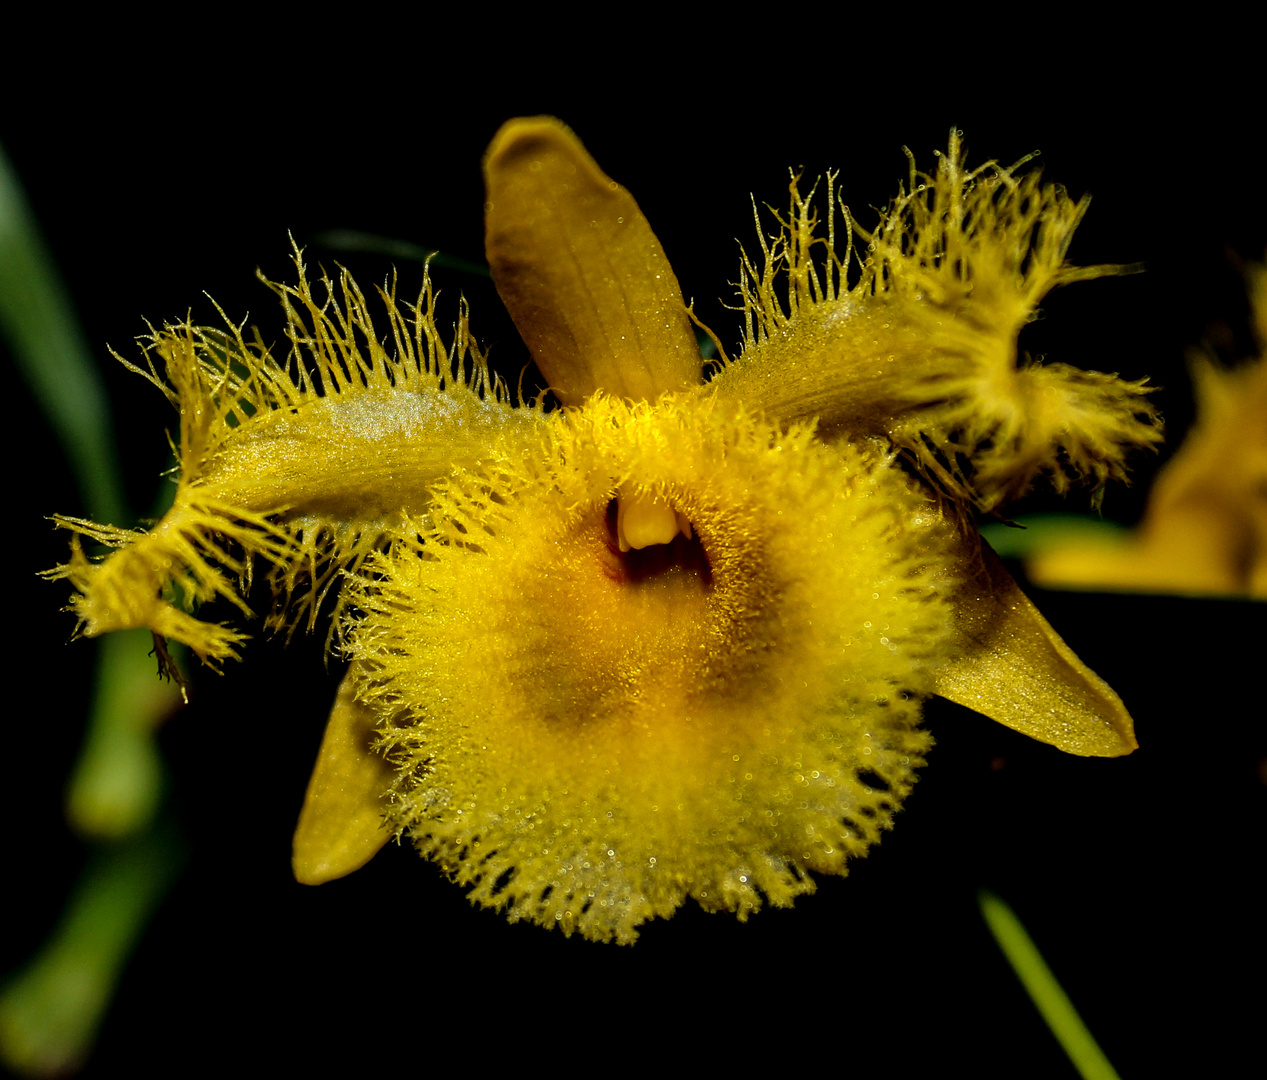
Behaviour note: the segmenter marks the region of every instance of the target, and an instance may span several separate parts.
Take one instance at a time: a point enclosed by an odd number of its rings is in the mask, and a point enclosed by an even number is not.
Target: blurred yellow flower
[[[790,211],[755,263],[744,258],[742,351],[706,378],[690,316],[662,248],[629,193],[605,176],[563,124],[543,117],[507,123],[487,154],[487,253],[498,289],[562,408],[516,405],[486,367],[463,314],[451,343],[440,339],[428,279],[415,306],[383,290],[386,333],[349,275],[311,287],[297,253],[298,285],[274,285],[287,314],[291,354],[281,361],[240,327],[171,326],[147,339],[145,375],[180,409],[180,481],[173,509],[147,533],[60,519],[77,533],[119,549],[100,562],[75,549],[64,568],[86,634],[139,625],[186,643],[210,664],[234,655],[242,633],[191,615],[189,603],[225,596],[245,611],[242,583],[264,566],[278,601],[268,626],[312,626],[323,606],[333,608],[331,644],[350,659],[295,835],[298,879],[316,884],[358,868],[390,837],[407,835],[483,903],[569,933],[628,942],[645,919],[668,915],[687,898],[740,915],[813,889],[812,871],[840,873],[887,829],[931,741],[918,727],[921,700],[937,692],[1070,752],[1113,756],[1135,748],[1131,720],[1114,693],[1071,654],[975,534],[972,509],[994,510],[1045,475],[1058,487],[1123,477],[1125,454],[1160,438],[1144,387],[1106,375],[1019,361],[1015,338],[1052,286],[1112,271],[1069,267],[1064,254],[1085,205],[1013,166],[966,170],[956,133],[933,176],[916,173],[869,234],[857,227],[828,181],[825,223],[792,182]],[[866,245],[856,281],[846,281],[856,236]]]
[[[1267,599],[1267,268],[1253,267],[1249,277],[1260,356],[1237,367],[1222,367],[1204,353],[1193,356],[1191,365],[1197,406],[1196,422],[1171,461],[1156,476],[1142,522],[1134,534],[1098,532],[1085,538],[1078,532],[1040,544],[1025,565],[1030,578],[1043,586]]]

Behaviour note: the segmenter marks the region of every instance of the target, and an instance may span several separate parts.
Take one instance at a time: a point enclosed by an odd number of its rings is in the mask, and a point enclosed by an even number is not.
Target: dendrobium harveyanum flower
[[[1205,350],[1192,354],[1191,367],[1197,410],[1196,420],[1178,450],[1154,480],[1142,522],[1132,535],[1116,531],[1091,537],[1055,537],[1026,560],[1028,575],[1043,586],[1267,599],[1267,266],[1250,266],[1248,275],[1258,356],[1230,367],[1219,363]]]
[[[244,582],[265,570],[278,602],[265,625],[290,629],[332,609],[330,645],[349,660],[294,838],[294,871],[301,882],[320,883],[361,867],[388,838],[407,836],[484,905],[594,939],[630,942],[645,919],[669,915],[687,898],[740,916],[813,890],[812,873],[841,873],[887,829],[932,741],[918,726],[922,699],[938,693],[1072,754],[1114,756],[1137,745],[1121,700],[1063,644],[975,532],[972,511],[993,512],[1044,476],[1058,488],[1124,477],[1124,455],[1161,437],[1144,387],[1111,376],[1018,359],[1017,336],[1050,288],[1115,270],[1071,268],[1065,252],[1085,205],[1017,167],[966,169],[957,133],[931,176],[915,172],[869,234],[853,221],[827,178],[825,224],[793,180],[789,214],[742,270],[743,343],[707,377],[691,318],[665,254],[629,192],[605,176],[563,124],[539,117],[504,125],[487,153],[487,255],[497,287],[561,408],[514,404],[469,333],[465,309],[447,344],[437,327],[429,279],[414,306],[398,301],[394,279],[373,305],[348,275],[311,282],[297,253],[298,284],[271,286],[283,302],[291,347],[284,359],[238,327],[171,326],[146,338],[144,375],[180,410],[179,482],[173,507],[148,533],[59,518],[76,533],[117,550],[95,562],[76,543],[64,567],[85,634],[144,626],[214,664],[234,655],[243,634],[196,617],[196,604],[221,596],[246,612]]]

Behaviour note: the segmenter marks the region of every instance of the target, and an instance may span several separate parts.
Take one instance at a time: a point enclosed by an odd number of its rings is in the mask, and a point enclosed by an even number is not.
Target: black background
[[[694,1060],[718,1070],[765,1064],[920,1075],[959,1065],[978,1077],[1073,1075],[981,925],[974,893],[989,886],[1014,905],[1121,1074],[1144,1077],[1231,1059],[1261,1021],[1263,786],[1262,607],[1227,602],[1035,593],[1038,604],[1075,649],[1121,693],[1137,720],[1141,751],[1115,761],[1072,759],[941,701],[925,712],[938,744],[894,831],[872,855],[789,910],[764,912],[746,924],[687,908],[628,948],[587,944],[474,909],[433,867],[394,847],[353,877],[312,890],[289,878],[289,839],[338,673],[325,672],[316,642],[258,642],[221,677],[197,674],[195,703],[161,733],[190,862],[128,967],[90,1069],[183,1075],[192,1062],[285,1068],[312,1061],[380,1072],[448,1066],[665,1069]],[[687,296],[728,345],[739,335],[730,300],[740,241],[753,237],[750,193],[782,207],[789,166],[840,170],[844,195],[864,224],[907,174],[903,143],[929,168],[952,123],[964,130],[972,159],[1010,161],[1038,148],[1046,175],[1095,200],[1071,253],[1077,262],[1145,262],[1147,274],[1074,286],[1051,297],[1021,344],[1055,359],[1159,382],[1174,448],[1191,415],[1183,351],[1211,334],[1242,354],[1250,345],[1237,259],[1261,258],[1267,239],[1256,100],[1231,26],[1148,47],[1084,28],[1041,56],[1027,43],[988,49],[962,31],[901,47],[842,24],[766,29],[734,42],[680,28],[556,48],[525,37],[512,55],[485,46],[475,13],[463,32],[387,21],[352,34],[337,23],[289,37],[246,25],[150,29],[94,43],[91,29],[9,78],[0,131],[106,371],[133,507],[150,506],[173,418],[161,396],[108,358],[106,344],[130,355],[144,319],[215,318],[208,299],[280,339],[281,319],[254,271],[288,277],[288,230],[316,262],[345,261],[367,286],[388,273],[386,258],[336,255],[311,243],[324,229],[355,228],[481,259],[481,150],[506,117],[549,111],[572,125],[607,172],[631,188],[664,244]],[[10,914],[0,966],[17,966],[50,930],[86,852],[61,823],[60,794],[82,733],[93,645],[67,642],[72,618],[56,610],[66,591],[32,576],[64,558],[65,541],[43,518],[84,510],[57,450],[34,422],[32,403],[10,377],[8,570],[11,696],[4,804]],[[514,378],[527,358],[488,281],[438,270],[442,311],[469,297],[475,332]],[[1144,461],[1134,490],[1109,492],[1106,515],[1134,521],[1156,461]],[[407,293],[422,271],[401,265]]]

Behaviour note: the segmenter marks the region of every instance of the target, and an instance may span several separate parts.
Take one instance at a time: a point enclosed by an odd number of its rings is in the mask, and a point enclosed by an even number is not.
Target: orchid
[[[1196,423],[1153,483],[1144,517],[1137,530],[1081,528],[1041,541],[1036,533],[1026,565],[1030,579],[1046,587],[1267,599],[1267,389],[1267,268],[1253,265],[1248,274],[1258,356],[1234,366],[1216,362],[1209,349],[1193,352],[1190,363],[1197,409]]]
[[[505,124],[487,153],[486,250],[497,287],[559,406],[521,401],[490,372],[463,310],[451,337],[440,332],[429,276],[415,304],[401,302],[394,279],[379,291],[385,322],[348,273],[311,280],[296,250],[297,284],[271,284],[285,309],[290,352],[280,359],[258,332],[182,324],[150,332],[140,372],[179,409],[179,480],[173,508],[147,532],[60,518],[76,534],[69,563],[51,573],[75,585],[72,606],[88,636],[141,626],[217,665],[236,654],[244,633],[197,617],[196,605],[219,597],[248,614],[245,587],[262,573],[277,600],[264,624],[285,633],[329,615],[328,648],[349,660],[295,834],[294,869],[299,881],[317,884],[356,870],[390,839],[407,837],[488,907],[597,940],[633,941],[641,922],[669,915],[687,899],[741,917],[813,890],[813,873],[842,873],[889,828],[932,742],[919,727],[921,701],[938,693],[1070,753],[1114,756],[1135,748],[1132,720],[1116,695],[1067,648],[981,540],[973,523],[1045,479],[1060,490],[1125,478],[1127,454],[1161,438],[1145,385],[1019,356],[1016,337],[1051,287],[1120,270],[1070,266],[1066,250],[1085,207],[1019,164],[967,169],[958,132],[931,175],[916,171],[869,232],[855,221],[827,177],[823,212],[795,178],[773,236],[758,219],[759,258],[744,257],[738,298],[744,326],[739,352],[708,366],[666,255],[630,193],[608,178],[560,122],[540,117]],[[79,536],[116,549],[101,561],[84,555]]]

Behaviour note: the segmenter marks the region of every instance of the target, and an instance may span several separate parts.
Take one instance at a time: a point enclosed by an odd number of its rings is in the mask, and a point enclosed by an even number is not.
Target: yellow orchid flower
[[[1018,362],[1016,337],[1050,287],[1114,270],[1071,268],[1064,255],[1085,205],[1013,166],[966,170],[957,133],[932,176],[916,173],[869,234],[853,223],[828,178],[825,229],[793,181],[790,212],[743,275],[743,347],[706,379],[690,315],[664,252],[630,194],[603,173],[562,123],[542,117],[508,122],[487,152],[487,252],[497,287],[562,408],[519,405],[488,371],[462,314],[453,340],[442,342],[428,279],[415,306],[381,290],[387,322],[374,325],[367,300],[347,274],[312,285],[297,254],[298,284],[273,286],[286,311],[290,352],[283,360],[227,319],[224,331],[179,324],[149,336],[143,373],[180,410],[180,481],[172,510],[147,533],[60,519],[77,533],[119,549],[98,562],[79,551],[55,573],[76,585],[73,607],[88,635],[139,625],[183,642],[212,665],[232,655],[244,635],[190,614],[187,602],[225,597],[245,611],[243,584],[262,566],[278,601],[266,625],[288,630],[332,607],[331,644],[349,659],[294,839],[295,876],[313,884],[356,870],[389,838],[407,836],[485,905],[597,940],[633,941],[640,922],[672,913],[687,897],[740,916],[813,890],[812,873],[841,873],[888,828],[932,740],[918,728],[921,700],[939,693],[1071,753],[1113,756],[1135,748],[1132,722],[1117,696],[1067,649],[974,532],[971,509],[994,510],[1045,474],[1059,487],[1123,476],[1125,453],[1160,438],[1143,386],[1069,367]],[[856,235],[866,245],[856,281],[846,281]]]
[[[1139,529],[1125,535],[1118,530],[1092,538],[1055,536],[1049,544],[1039,545],[1025,563],[1029,577],[1044,587],[1238,597],[1267,601],[1267,266],[1250,268],[1250,289],[1259,357],[1234,367],[1219,366],[1207,353],[1194,354],[1191,365],[1197,408],[1197,420],[1174,456],[1156,476]]]

